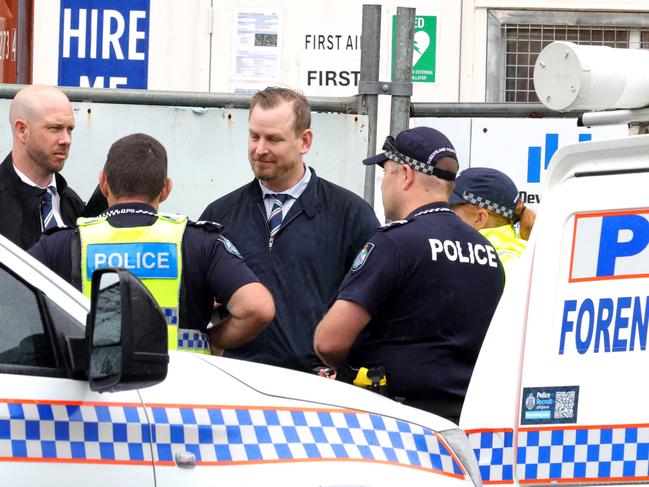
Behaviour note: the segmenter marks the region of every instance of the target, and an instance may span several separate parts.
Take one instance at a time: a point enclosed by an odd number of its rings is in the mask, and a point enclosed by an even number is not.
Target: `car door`
[[[150,442],[149,425],[137,391],[101,394],[90,391],[86,380],[73,378],[70,355],[67,350],[66,336],[84,336],[84,327],[49,296],[57,296],[56,289],[46,292],[41,291],[0,263],[0,477],[3,484],[15,486],[52,485],[80,486],[155,485]],[[32,266],[17,267],[11,266],[28,277],[34,270]]]

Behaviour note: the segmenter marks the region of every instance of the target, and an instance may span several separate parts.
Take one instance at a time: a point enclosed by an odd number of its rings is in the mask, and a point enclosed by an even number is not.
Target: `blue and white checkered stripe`
[[[649,425],[634,425],[632,426],[543,428],[521,428],[518,433],[518,444],[515,451],[512,444],[513,434],[510,430],[476,430],[467,432],[472,447],[478,460],[484,483],[513,483],[513,470],[516,463],[516,476],[520,483],[534,483],[546,481],[649,481]]]
[[[160,465],[173,465],[176,452],[190,451],[196,455],[198,465],[214,465],[251,462],[307,460],[359,460],[385,462],[428,470],[463,479],[464,471],[434,431],[404,421],[361,412],[340,410],[325,411],[317,410],[181,407],[163,405],[144,408],[133,405],[68,404],[60,402],[0,401],[0,459],[85,462],[96,461],[138,464],[152,461]],[[152,420],[151,433],[146,417]],[[153,441],[153,459],[150,445]]]
[[[478,461],[481,474],[484,483],[513,483],[513,477],[514,454],[513,441],[513,430],[483,430],[467,431],[469,441]]]
[[[0,402],[0,459],[49,459],[77,461],[110,461],[135,463],[145,461],[151,462],[150,439],[149,429],[143,408],[135,406],[115,406],[79,405],[56,403],[42,403]]]
[[[462,478],[465,473],[433,431],[400,420],[359,412],[337,411],[256,409],[196,409],[153,407],[151,413],[155,427],[156,447],[154,453],[157,462],[172,462],[177,451],[189,451],[195,454],[198,463],[219,464],[234,462],[247,462],[338,459],[343,461],[349,459],[395,463],[439,472]]]
[[[165,319],[168,325],[178,325],[178,308],[176,307],[167,308],[165,307],[166,308],[161,308],[165,317]]]
[[[206,334],[198,330],[186,329],[178,328],[178,350],[201,351],[210,351],[209,341]]]
[[[529,428],[521,429],[518,434],[517,473],[521,481],[537,481],[545,479],[606,480],[610,479],[641,480],[649,480],[649,425],[618,426],[587,428],[542,429]]]

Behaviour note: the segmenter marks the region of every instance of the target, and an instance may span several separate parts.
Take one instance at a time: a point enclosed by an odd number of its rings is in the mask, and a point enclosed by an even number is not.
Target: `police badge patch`
[[[369,256],[374,247],[374,243],[367,243],[359,252],[355,258],[351,267],[351,272],[355,272],[362,268]]]
[[[225,237],[221,235],[218,238],[223,244],[226,250],[233,255],[241,259],[243,259],[243,257],[236,247],[230,240]]]

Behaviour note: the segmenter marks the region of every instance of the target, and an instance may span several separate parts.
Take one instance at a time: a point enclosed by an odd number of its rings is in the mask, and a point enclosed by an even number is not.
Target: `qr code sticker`
[[[555,398],[556,399],[555,403],[554,418],[559,419],[573,418],[574,414],[574,409],[576,393],[575,391],[557,391]]]

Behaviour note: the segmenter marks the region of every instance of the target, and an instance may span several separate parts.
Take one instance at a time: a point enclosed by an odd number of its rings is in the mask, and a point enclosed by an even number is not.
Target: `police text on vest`
[[[110,267],[126,268],[139,278],[176,278],[178,274],[178,252],[176,244],[164,243],[113,243],[111,244],[92,244],[88,245],[87,265],[86,274],[90,279],[95,269]]]

